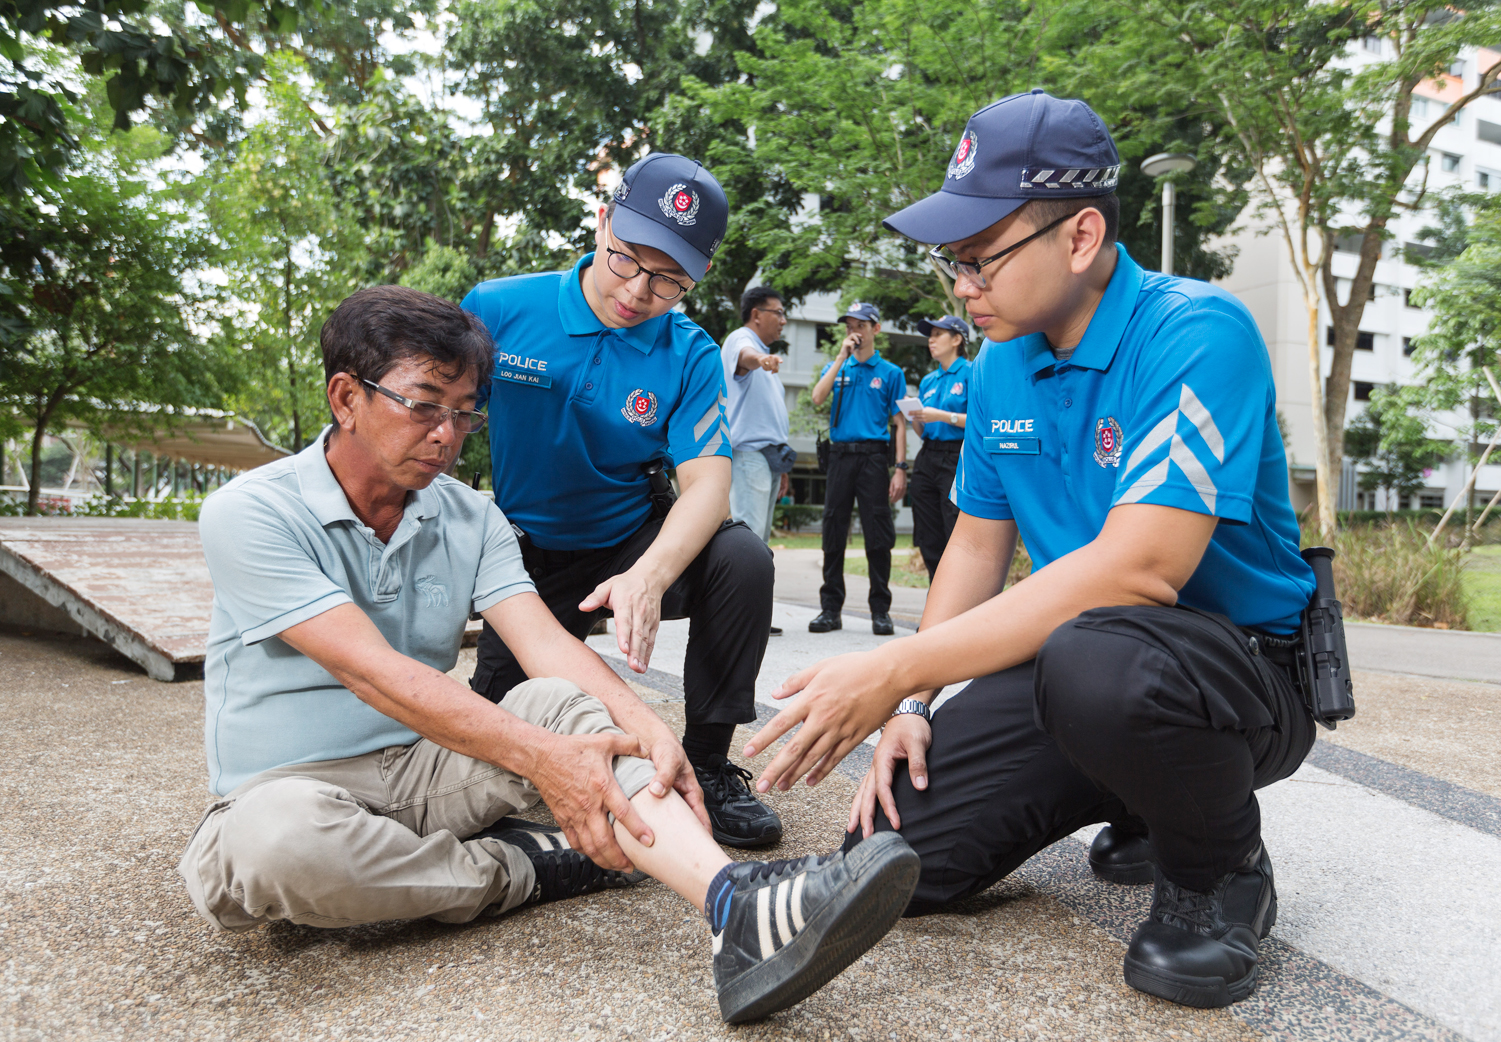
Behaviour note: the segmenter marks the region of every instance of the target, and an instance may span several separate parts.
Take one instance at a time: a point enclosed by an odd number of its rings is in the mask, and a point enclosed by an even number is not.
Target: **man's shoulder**
[[[440,517],[445,517],[447,523],[468,523],[482,519],[492,510],[499,510],[493,499],[462,481],[449,475],[444,474],[437,477],[423,493],[437,498],[440,502]]]
[[[467,309],[483,316],[496,310],[509,308],[550,306],[554,300],[556,287],[567,271],[550,271],[517,275],[487,280],[474,287],[464,299],[463,304]]]
[[[301,500],[300,485],[296,469],[296,455],[291,455],[240,474],[204,499],[200,514],[200,525],[229,520],[254,514],[280,514]]]

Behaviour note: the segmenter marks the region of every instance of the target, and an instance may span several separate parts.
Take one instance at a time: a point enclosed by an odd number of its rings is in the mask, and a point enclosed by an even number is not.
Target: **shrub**
[[[1464,561],[1463,551],[1445,546],[1426,547],[1428,528],[1419,526],[1412,520],[1397,520],[1378,524],[1354,526],[1340,531],[1335,538],[1336,555],[1333,565],[1337,594],[1348,617],[1404,625],[1459,629],[1468,629],[1468,604],[1462,584]],[[1303,545],[1319,544],[1316,527],[1304,527]]]
[[[823,507],[819,505],[795,504],[778,504],[775,509],[774,518],[774,526],[789,532],[796,532],[822,517]]]

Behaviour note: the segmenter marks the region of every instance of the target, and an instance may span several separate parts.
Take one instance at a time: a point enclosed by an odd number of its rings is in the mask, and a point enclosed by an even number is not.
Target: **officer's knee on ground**
[[[774,583],[774,557],[769,547],[745,525],[737,524],[723,526],[710,541],[708,563],[710,574],[731,578],[738,588],[751,595],[763,592],[769,597]]]

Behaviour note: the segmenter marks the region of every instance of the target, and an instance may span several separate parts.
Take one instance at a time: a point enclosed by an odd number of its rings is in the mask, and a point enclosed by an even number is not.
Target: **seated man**
[[[277,918],[321,928],[424,916],[452,923],[628,883],[636,871],[654,876],[704,911],[711,925],[719,1003],[726,1021],[755,1019],[800,1001],[870,947],[895,921],[916,883],[917,858],[900,839],[864,854],[732,864],[710,837],[699,787],[675,736],[600,659],[557,623],[526,576],[513,532],[497,506],[443,473],[485,417],[473,411],[477,388],[491,373],[492,341],[475,319],[439,298],[393,286],[355,293],[335,310],[320,334],[334,423],[299,455],[240,476],[206,502],[199,527],[216,592],[205,672],[207,754],[213,802],[178,866],[198,912],[221,929],[244,930]],[[470,609],[480,612],[532,676],[510,691],[502,709],[451,678]],[[505,818],[542,799],[562,828]]]

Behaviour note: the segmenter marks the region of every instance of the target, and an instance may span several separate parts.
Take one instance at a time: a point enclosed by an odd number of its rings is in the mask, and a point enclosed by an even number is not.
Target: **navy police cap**
[[[624,242],[656,248],[671,257],[693,281],[701,280],[724,237],[728,219],[728,201],[718,181],[698,162],[672,153],[651,153],[628,168],[614,194],[615,210],[611,222],[613,233]]]
[[[923,337],[929,335],[935,328],[959,334],[966,342],[970,334],[970,328],[966,322],[960,318],[953,316],[944,316],[935,320],[920,320],[917,324],[917,328]]]
[[[968,122],[952,156],[941,190],[884,219],[884,227],[924,244],[956,243],[990,227],[1032,199],[1102,196],[1116,190],[1121,164],[1114,142],[1101,120],[1084,101],[1054,98],[1039,87],[1028,93],[1007,96],[976,112]]]
[[[878,310],[873,304],[857,302],[851,304],[840,320],[853,319],[875,323],[879,323],[881,317]]]

